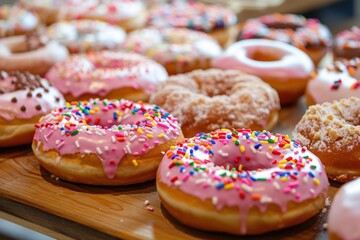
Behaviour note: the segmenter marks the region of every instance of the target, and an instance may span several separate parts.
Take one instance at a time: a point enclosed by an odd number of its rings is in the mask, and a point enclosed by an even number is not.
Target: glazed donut
[[[0,147],[5,147],[14,146],[31,143],[35,131],[34,124],[37,123],[42,115],[47,114],[53,109],[63,105],[65,102],[62,95],[48,83],[46,79],[40,77],[29,73],[11,72],[0,71]]]
[[[165,155],[159,166],[156,180],[157,188],[162,204],[169,213],[182,223],[203,230],[224,232],[241,235],[248,234],[259,234],[280,229],[302,223],[318,213],[325,205],[329,183],[323,166],[318,158],[295,141],[286,136],[279,134],[274,135],[265,130],[261,132],[248,130],[223,129],[208,133],[201,133],[190,139],[186,139],[170,149]]]
[[[165,27],[186,28],[205,32],[218,41],[221,46],[225,46],[233,41],[236,36],[236,29],[237,17],[231,10],[217,5],[207,5],[199,2],[189,1],[174,1],[169,4],[162,4],[154,7],[150,10],[147,25],[161,28]]]
[[[341,182],[347,182],[360,176],[360,168],[359,164],[360,154],[360,98],[352,97],[330,103],[326,103],[310,106],[301,120],[296,126],[292,136],[297,139],[317,156],[318,156],[326,168],[326,172],[330,179]]]
[[[210,69],[208,70],[198,70],[185,74],[181,74],[172,76],[164,83],[159,86],[157,90],[150,98],[150,102],[160,106],[166,109],[176,117],[182,125],[183,134],[187,137],[193,136],[198,132],[206,132],[221,128],[227,128],[232,127],[241,128],[246,127],[256,129],[273,128],[278,120],[279,102],[278,93],[267,84],[256,77],[236,70],[229,70],[225,71],[217,69]]]
[[[44,37],[33,35],[23,36],[16,36],[0,39],[0,69],[6,71],[12,71],[16,70],[24,72],[26,71],[43,76],[50,68],[54,64],[63,60],[68,56],[68,52],[66,48],[53,41],[48,42]]]
[[[279,93],[281,105],[287,105],[293,103],[304,94],[307,83],[314,69],[314,65],[308,56],[300,50],[290,45],[276,41],[260,39],[253,39],[249,40],[244,40],[233,44],[225,51],[223,55],[213,61],[213,66],[222,69],[237,69],[257,76],[272,86]]]
[[[347,59],[355,58],[356,57],[360,57],[360,30],[357,26],[353,26],[351,29],[342,31],[335,36],[334,46],[333,47],[333,51],[334,59],[344,58]]]
[[[39,24],[38,17],[32,13],[18,6],[12,6],[4,5],[0,7],[0,38],[31,33],[35,31]]]
[[[360,190],[359,186],[360,182],[360,179],[357,179],[346,184],[342,186],[335,196],[330,209],[328,217],[328,235],[330,240],[340,240],[338,239],[355,240],[360,239],[360,215],[359,208]]]
[[[267,39],[281,41],[292,45],[300,49],[309,55],[316,66],[326,54],[331,45],[332,37],[328,28],[316,19],[307,19],[300,15],[288,14],[283,14],[275,13],[277,14],[272,14],[253,19],[249,19],[241,26],[239,35],[238,36],[238,40],[251,39]]]
[[[130,33],[125,42],[122,44],[122,48],[126,50],[142,54],[162,64],[170,75],[181,73],[189,72],[196,69],[206,69],[211,67],[211,59],[220,55],[222,51],[221,48],[215,40],[204,33],[188,29],[174,28],[165,28],[161,29],[149,28],[138,30]]]
[[[159,64],[149,59],[134,53],[126,53],[106,51],[102,51],[85,54],[76,54],[71,56],[64,61],[52,67],[46,75],[47,79],[64,94],[66,101],[83,100],[91,98],[95,98],[99,96],[110,99],[122,98],[135,101],[142,100],[147,100],[158,84],[166,80],[168,76],[165,69]]]
[[[308,106],[309,105],[326,102],[331,102],[335,100],[339,100],[343,98],[347,98],[353,96],[360,97],[360,58],[354,58],[350,60],[343,59],[335,62],[335,63],[325,68],[320,70],[317,76],[310,81],[307,86],[306,94]]]
[[[161,152],[166,150],[178,141],[183,139],[180,127],[176,119],[157,106],[143,103],[136,103],[126,100],[108,100],[90,99],[89,101],[75,102],[53,111],[48,115],[41,119],[37,127],[32,145],[33,151],[42,166],[51,173],[62,179],[73,182],[96,185],[125,185],[147,181],[155,178],[157,168],[162,157]]]
[[[71,53],[75,53],[93,51],[106,50],[110,50],[119,49],[120,45],[125,39],[126,34],[121,28],[108,24],[104,22],[89,20],[78,20],[76,21],[66,21],[58,22],[54,24],[47,28],[46,35],[51,39],[57,41],[62,44],[66,46]]]
[[[117,25],[126,31],[130,31],[141,28],[145,25],[147,13],[145,6],[141,0],[83,0],[79,1],[73,1],[73,4],[69,7],[65,9],[65,19],[87,19],[98,20],[110,23],[110,24]]]

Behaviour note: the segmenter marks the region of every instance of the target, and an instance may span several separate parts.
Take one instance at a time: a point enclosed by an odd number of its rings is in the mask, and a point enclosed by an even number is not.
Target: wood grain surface
[[[98,187],[75,184],[52,178],[50,174],[40,167],[31,150],[30,145],[6,149],[0,149],[0,209],[15,216],[22,218],[64,235],[81,239],[110,239],[114,237],[132,239],[234,239],[239,237],[225,234],[204,232],[196,230],[181,224],[171,217],[161,205],[156,189],[154,181],[125,187]],[[304,223],[291,228],[263,235],[260,239],[327,239],[327,234],[323,227],[327,216],[326,207],[321,213]],[[279,122],[273,132],[290,133],[305,111],[306,107],[303,98],[298,104],[281,110]],[[329,198],[332,199],[339,186],[335,183],[331,183]],[[149,200],[153,211],[146,210],[145,200]],[[247,238],[249,239],[259,239],[259,236]]]

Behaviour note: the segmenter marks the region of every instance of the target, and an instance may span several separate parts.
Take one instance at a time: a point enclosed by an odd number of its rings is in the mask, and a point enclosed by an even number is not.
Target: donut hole
[[[238,171],[255,171],[261,169],[268,169],[273,168],[272,161],[257,161],[254,156],[244,155],[246,154],[241,154],[236,156],[232,156],[226,157],[220,156],[227,150],[220,150],[223,152],[218,152],[218,155],[211,160],[213,162],[214,166],[220,167],[229,170],[235,169]]]
[[[266,62],[272,62],[279,61],[283,58],[285,54],[278,49],[272,48],[255,48],[251,50],[253,51],[248,51],[247,53],[247,57],[255,61]]]
[[[273,23],[268,23],[264,24],[269,28],[280,29],[289,29],[295,31],[299,28],[301,27],[301,25],[297,25],[293,23],[283,22],[275,22]]]
[[[132,60],[125,61],[121,59],[112,59],[110,58],[105,61],[101,61],[93,62],[93,64],[95,68],[108,69],[114,69],[112,68],[121,69],[128,69],[136,66],[141,64],[140,61]]]

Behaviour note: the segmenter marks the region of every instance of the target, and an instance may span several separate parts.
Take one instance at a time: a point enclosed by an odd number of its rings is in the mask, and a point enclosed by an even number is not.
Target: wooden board
[[[106,234],[99,235],[96,239],[102,238],[107,239],[107,234],[116,237],[130,239],[198,239],[237,238],[226,234],[217,234],[200,231],[184,226],[171,217],[161,205],[156,189],[154,181],[125,187],[96,187],[70,183],[52,178],[49,173],[40,167],[29,146],[20,147],[0,150],[0,205],[4,209],[9,208],[14,215],[20,208],[24,209],[24,205],[26,205],[22,218],[30,218],[25,214],[37,215],[45,221],[47,227],[58,230],[62,229],[62,234],[73,236],[76,231],[76,237],[88,236],[88,231],[94,229]],[[327,239],[327,234],[322,225],[326,222],[327,208],[320,214],[304,223],[291,228],[261,236],[262,239]],[[274,131],[290,134],[294,126],[300,119],[306,108],[303,100],[296,105],[281,110],[279,122]],[[330,189],[330,199],[334,195],[338,187],[334,182]],[[155,211],[149,211],[144,204],[145,200],[149,200]],[[71,228],[67,228],[70,223],[74,223]],[[43,212],[50,213],[44,216]],[[67,219],[62,223],[61,219]]]

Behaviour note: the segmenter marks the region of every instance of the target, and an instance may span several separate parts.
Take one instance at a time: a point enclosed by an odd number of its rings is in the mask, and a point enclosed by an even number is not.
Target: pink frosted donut
[[[335,36],[334,47],[333,51],[334,55],[334,59],[344,58],[349,59],[360,56],[360,28],[354,25],[351,29],[342,31]]]
[[[319,71],[317,76],[308,83],[306,92],[307,100],[308,105],[310,105],[327,102],[332,102],[335,100],[339,100],[343,98],[349,98],[353,96],[360,97],[360,58],[354,58],[350,60],[345,59],[336,61],[335,63]]]
[[[359,202],[360,196],[360,179],[356,179],[342,186],[335,196],[330,209],[328,217],[328,225],[329,239],[332,240],[356,240],[360,239],[360,206]]]
[[[296,141],[292,140],[287,136],[279,134],[274,135],[267,131],[255,131],[247,130],[223,129],[208,133],[201,133],[192,138],[179,142],[168,151],[161,162],[157,174],[157,189],[163,205],[167,211],[182,223],[204,230],[226,232],[236,234],[259,234],[291,226],[307,220],[319,212],[324,206],[329,184],[324,168],[319,159]]]
[[[31,143],[35,128],[34,127],[42,115],[47,114],[53,109],[62,106],[65,102],[63,97],[60,92],[51,86],[46,79],[40,77],[29,73],[11,72],[0,71],[0,147],[14,146]]]
[[[290,104],[297,100],[299,97],[303,95],[308,81],[311,75],[314,70],[314,66],[310,58],[302,51],[288,44],[276,41],[260,39],[252,39],[250,40],[243,40],[229,46],[223,55],[213,61],[213,66],[222,69],[235,69],[243,71],[250,74],[256,75],[269,84],[278,91],[280,97],[280,101],[282,105]]]
[[[46,74],[46,78],[63,93],[65,97],[68,101],[77,100],[83,100],[96,97],[111,98],[123,98],[135,101],[142,100],[147,100],[149,96],[155,89],[158,84],[166,80],[168,76],[166,70],[159,64],[154,61],[140,55],[132,53],[126,53],[106,51],[102,51],[85,54],[77,54],[73,55],[64,61],[56,65]]]
[[[136,103],[126,100],[107,100],[92,99],[88,101],[68,103],[65,107],[55,110],[40,120],[34,136],[32,148],[41,165],[51,173],[63,179],[79,183],[98,185],[123,185],[142,182],[155,178],[157,168],[162,156],[162,151],[166,151],[170,146],[183,139],[180,127],[176,119],[158,106],[141,103]]]
[[[147,28],[131,32],[122,46],[123,49],[141,54],[153,59],[161,64],[166,68],[167,72],[171,75],[188,72],[198,69],[207,69],[211,67],[211,60],[221,54],[222,50],[218,43],[211,37],[204,33],[183,28],[164,28],[160,29],[152,28]]]

